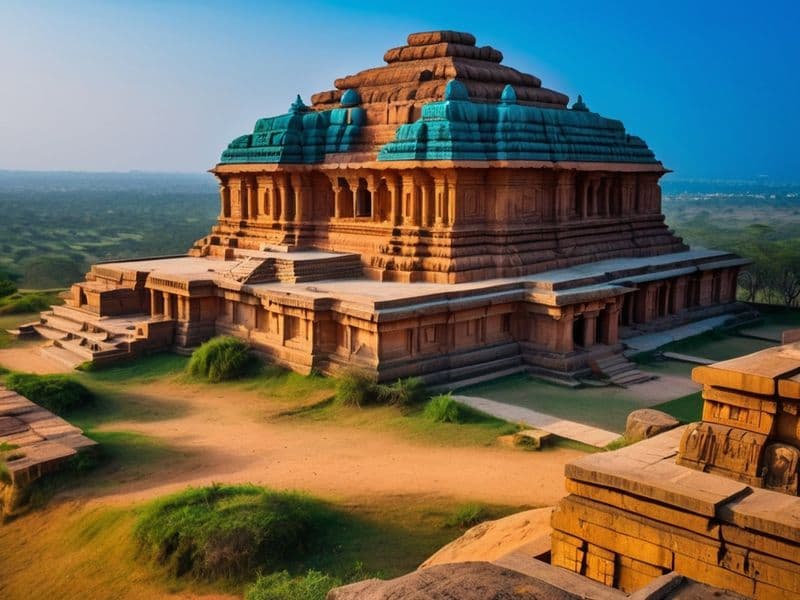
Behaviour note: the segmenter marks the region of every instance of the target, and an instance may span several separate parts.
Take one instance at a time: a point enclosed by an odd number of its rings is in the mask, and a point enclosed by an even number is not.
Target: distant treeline
[[[102,260],[185,252],[194,241],[207,233],[218,211],[218,199],[214,177],[208,174],[191,175],[136,173],[125,174],[0,172],[0,212],[3,216],[0,239],[0,279],[12,279],[19,287],[37,289],[63,287],[81,279],[91,263]]]
[[[744,269],[739,280],[739,296],[742,300],[789,306],[800,306],[800,186],[744,186],[737,191],[716,191],[706,188],[699,192],[685,192],[665,196],[663,204],[668,224],[690,244],[731,251],[751,260],[752,264]]]

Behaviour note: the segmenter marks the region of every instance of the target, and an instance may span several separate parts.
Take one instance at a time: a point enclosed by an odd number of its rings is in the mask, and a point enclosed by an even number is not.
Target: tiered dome
[[[355,89],[364,105],[392,102],[411,102],[417,105],[444,99],[447,83],[451,80],[458,80],[465,86],[473,102],[498,102],[506,85],[511,84],[515,89],[518,103],[550,108],[566,108],[568,100],[566,95],[542,87],[539,78],[500,64],[503,58],[502,52],[488,46],[477,47],[475,37],[468,33],[449,31],[434,31],[409,34],[406,45],[388,50],[383,57],[388,65],[362,71],[336,80],[334,84],[337,89],[314,94],[311,99],[314,110],[322,110],[338,106],[344,93]]]

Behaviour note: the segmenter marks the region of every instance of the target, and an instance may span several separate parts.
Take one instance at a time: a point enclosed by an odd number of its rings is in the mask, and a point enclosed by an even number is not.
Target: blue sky
[[[764,174],[775,180],[800,181],[800,120],[796,111],[800,93],[800,3],[787,1],[595,2],[411,2],[299,1],[288,3],[232,1],[226,2],[56,2],[0,1],[0,169],[201,171],[213,165],[229,140],[250,130],[256,118],[285,112],[295,95],[330,89],[335,78],[381,64],[384,50],[404,43],[408,32],[455,28],[476,34],[479,45],[491,45],[503,51],[506,64],[541,77],[543,84],[574,97],[581,92],[592,111],[623,120],[630,132],[644,138],[668,168],[681,178],[748,178]]]

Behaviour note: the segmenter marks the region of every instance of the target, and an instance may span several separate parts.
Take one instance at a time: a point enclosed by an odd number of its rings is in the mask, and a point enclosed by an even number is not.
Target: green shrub
[[[35,403],[58,415],[64,415],[78,409],[90,406],[94,400],[92,393],[80,383],[71,377],[64,375],[40,375],[24,373],[11,373],[4,378],[6,387],[24,396]]]
[[[48,309],[55,300],[51,295],[36,293],[27,294],[14,295],[4,300],[2,306],[0,306],[0,314],[18,314],[35,312],[39,312]]]
[[[336,400],[344,405],[355,406],[363,406],[377,402],[379,395],[379,388],[374,376],[367,372],[359,369],[352,368],[344,372],[337,381],[336,386]]]
[[[468,529],[490,518],[490,515],[486,507],[480,504],[471,503],[462,506],[456,509],[456,511],[445,520],[445,525],[449,527],[457,527],[463,529]]]
[[[136,526],[135,535],[144,553],[168,570],[171,575],[178,577],[188,574],[202,578],[237,577],[255,569],[273,571],[308,553],[330,522],[330,512],[313,499],[297,494],[271,491],[251,485],[215,485],[205,488],[189,489],[151,504],[145,509]]]
[[[6,279],[0,279],[0,298],[4,297],[9,296],[17,291],[17,288],[13,281]]]
[[[236,338],[223,336],[214,338],[202,344],[192,355],[187,366],[188,373],[193,376],[202,378],[212,382],[218,382],[238,378],[245,374],[252,365],[254,358],[248,344]]]
[[[453,399],[450,393],[433,396],[425,406],[423,414],[430,421],[442,423],[460,423],[462,419],[462,413],[461,406]]]
[[[427,397],[427,392],[426,387],[422,379],[417,377],[409,377],[411,378],[399,379],[391,385],[378,385],[378,401],[390,405],[407,406],[423,402]]]
[[[245,594],[245,600],[325,600],[327,593],[331,588],[340,586],[344,583],[337,578],[315,570],[309,570],[303,577],[292,577],[285,570],[267,575],[259,576],[255,583],[248,588]]]
[[[10,473],[8,469],[4,460],[0,458],[0,483],[7,485],[11,484],[12,481]],[[0,503],[0,508],[2,507],[2,503]]]

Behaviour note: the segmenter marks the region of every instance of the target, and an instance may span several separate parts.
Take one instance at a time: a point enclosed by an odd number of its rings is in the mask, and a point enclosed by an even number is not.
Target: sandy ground
[[[162,440],[181,451],[182,458],[160,466],[157,476],[119,482],[113,488],[91,492],[104,503],[129,503],[168,493],[189,486],[200,486],[215,482],[250,482],[275,488],[300,489],[328,497],[362,501],[379,496],[431,497],[454,498],[513,505],[551,505],[564,495],[564,464],[582,454],[576,450],[556,449],[535,454],[502,447],[451,447],[408,441],[398,433],[343,427],[331,422],[315,423],[277,417],[287,407],[268,403],[251,392],[226,389],[222,394],[209,394],[206,387],[157,382],[137,390],[137,395],[162,403],[173,400],[182,407],[179,416],[151,422],[116,421],[105,425],[100,429],[134,431]]]
[[[582,454],[578,451],[560,448],[534,454],[504,447],[452,447],[407,440],[398,432],[339,426],[333,422],[309,422],[278,417],[288,406],[261,398],[254,392],[227,388],[217,393],[205,386],[184,385],[171,382],[157,382],[136,388],[135,393],[143,405],[180,407],[175,416],[157,420],[115,421],[104,424],[100,430],[137,432],[160,440],[176,451],[175,459],[158,465],[157,469],[123,474],[110,485],[72,490],[66,496],[116,504],[141,501],[192,486],[201,486],[216,482],[249,482],[281,489],[299,489],[323,496],[363,502],[376,497],[449,498],[515,505],[551,505],[564,495],[563,465]],[[0,351],[0,364],[8,368],[43,373],[69,370],[39,354],[37,345],[26,345]]]
[[[72,372],[71,368],[56,360],[47,357],[41,354],[40,349],[40,343],[27,343],[23,345],[18,345],[11,348],[0,349],[0,365],[8,369],[40,374]]]

